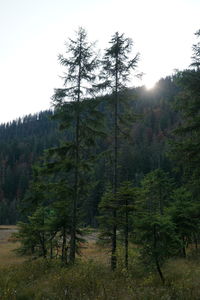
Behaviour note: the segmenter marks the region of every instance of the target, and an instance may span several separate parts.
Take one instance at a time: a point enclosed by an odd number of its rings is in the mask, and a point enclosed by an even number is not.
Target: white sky
[[[162,77],[172,74],[174,69],[183,69],[188,67],[192,53],[191,48],[195,40],[194,32],[200,29],[199,17],[200,11],[200,0],[71,0],[0,0],[0,123],[10,121],[18,117],[50,108],[51,97],[55,88],[61,86],[62,82],[58,75],[62,75],[62,70],[57,59],[59,53],[63,54],[65,50],[64,44],[68,37],[73,36],[75,30],[80,26],[84,27],[87,31],[89,41],[98,40],[97,47],[104,49],[113,34],[118,31],[133,39],[136,52],[140,52],[141,56],[139,64],[139,71],[146,73],[142,82],[137,82],[134,78],[130,85],[152,84]]]

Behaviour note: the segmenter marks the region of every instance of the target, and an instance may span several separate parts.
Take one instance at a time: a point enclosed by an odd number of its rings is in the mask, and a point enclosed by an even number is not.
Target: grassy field
[[[14,240],[11,234],[17,231],[17,226],[11,225],[0,225],[0,267],[4,266],[8,266],[21,263],[27,260],[27,257],[23,257],[16,254],[14,250],[19,247],[19,243]],[[94,231],[90,232],[85,235],[86,243],[85,242],[81,251],[82,252],[81,259],[82,260],[84,261],[93,260],[97,262],[101,262],[108,263],[109,258],[108,251],[97,244],[96,242],[98,238],[97,233]]]
[[[109,265],[110,255],[107,249],[96,243],[97,239],[97,234],[94,230],[86,235],[87,242],[82,250],[82,255],[74,266],[63,267],[59,260],[48,260],[40,259],[33,261],[18,257],[12,250],[17,247],[17,244],[12,242],[11,233],[17,230],[15,226],[0,226],[0,300],[62,300],[66,299],[73,300],[165,300],[200,300],[200,256],[197,252],[186,259],[179,258],[168,261],[163,268],[166,279],[166,285],[162,284],[157,274],[140,263],[137,256],[137,248],[132,247],[130,255],[130,266],[128,272],[123,266],[123,248],[118,254],[118,269],[114,272],[111,271]]]
[[[16,226],[12,225],[0,225],[0,266],[6,266],[14,264],[17,264],[22,262],[26,260],[24,259],[26,258],[17,256],[13,250],[17,248],[18,247],[18,243],[14,243],[12,238],[11,236],[13,232],[16,232],[17,228]]]

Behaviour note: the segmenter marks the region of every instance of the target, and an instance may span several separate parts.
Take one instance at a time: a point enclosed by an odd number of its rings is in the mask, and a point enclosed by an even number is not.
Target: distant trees
[[[200,110],[200,71],[199,67],[200,59],[200,45],[199,42],[193,45],[192,69],[191,69],[176,73],[175,80],[180,89],[179,93],[176,100],[176,108],[179,112],[181,117],[179,124],[173,133],[173,140],[171,140],[171,155],[179,171],[179,176],[181,176],[181,187],[174,193],[175,204],[172,210],[174,220],[177,225],[177,229],[182,242],[182,255],[186,257],[186,245],[192,241],[196,243],[197,247],[199,236],[199,197],[200,193],[199,182],[200,170],[199,166],[200,154],[200,120],[199,116]],[[200,30],[195,33],[199,39],[200,34]],[[176,211],[176,216],[174,215]]]
[[[174,155],[173,155],[179,164],[183,167],[185,175],[189,180],[195,182],[199,176],[199,171],[198,164],[200,156],[199,155],[199,137],[200,119],[199,121],[200,101],[200,70],[187,70],[183,72],[179,72],[176,76],[177,83],[182,87],[182,89],[177,98],[176,108],[180,111],[182,119],[181,123],[177,128],[175,132],[176,138],[175,143],[173,143]],[[177,159],[177,154],[179,155],[179,159]]]
[[[24,217],[20,212],[19,207],[24,196],[28,188],[29,182],[31,178],[32,166],[43,152],[45,148],[52,147],[58,145],[59,141],[63,134],[58,129],[58,123],[51,120],[53,113],[52,111],[45,111],[34,115],[25,116],[25,117],[14,121],[10,123],[0,125],[0,224],[15,224],[20,218],[23,219]]]

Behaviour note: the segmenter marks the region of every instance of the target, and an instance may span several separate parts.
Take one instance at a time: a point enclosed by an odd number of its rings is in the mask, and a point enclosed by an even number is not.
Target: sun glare
[[[145,86],[147,90],[149,90],[154,89],[155,85],[155,81],[149,81],[145,83]]]

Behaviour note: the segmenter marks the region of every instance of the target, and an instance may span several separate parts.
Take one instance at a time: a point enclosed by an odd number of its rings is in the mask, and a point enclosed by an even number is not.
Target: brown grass
[[[157,273],[147,271],[144,266],[138,263],[137,259],[137,248],[133,244],[130,250],[130,266],[128,272],[123,266],[124,259],[123,248],[118,252],[118,268],[115,272],[111,272],[109,266],[110,254],[107,248],[97,242],[98,236],[98,232],[90,232],[84,237],[88,242],[83,244],[81,260],[73,267],[65,268],[56,260],[48,261],[40,259],[20,264],[25,258],[18,257],[12,250],[18,246],[18,243],[13,243],[9,235],[18,228],[11,226],[0,226],[0,300],[33,299],[53,299],[58,300],[63,299],[78,300],[76,299],[91,300],[134,300],[147,299],[151,300],[170,299],[184,300],[193,299],[195,300],[200,299],[200,255],[191,256],[186,259],[170,259],[163,267],[163,272],[166,278],[166,285],[163,286]],[[4,267],[13,264],[11,268]]]
[[[86,243],[85,243],[81,251],[82,255],[81,257],[83,261],[93,260],[94,262],[108,264],[110,259],[110,255],[108,249],[104,247],[98,245],[95,240],[90,240]]]
[[[13,230],[17,230],[17,226],[15,225],[0,225],[0,229],[6,229],[7,230],[8,229]]]
[[[20,245],[17,243],[13,243],[13,239],[11,236],[13,232],[16,232],[17,228],[17,226],[11,225],[0,225],[0,266],[6,266],[14,264],[17,264],[22,262],[26,260],[24,259],[26,258],[17,256],[13,250],[17,248]]]
[[[12,237],[12,233],[16,232],[17,230],[17,226],[13,225],[0,225],[0,266],[6,266],[16,264],[23,262],[28,258],[26,257],[21,257],[17,255],[13,250],[19,248],[19,243],[14,241],[16,240]],[[107,248],[98,245],[96,242],[98,239],[98,234],[97,232],[93,232],[91,233],[90,233],[83,238],[85,238],[87,242],[82,245],[81,254],[81,260],[86,261],[92,260],[93,261],[98,263],[102,263],[106,264],[109,263],[110,258],[110,254]]]

